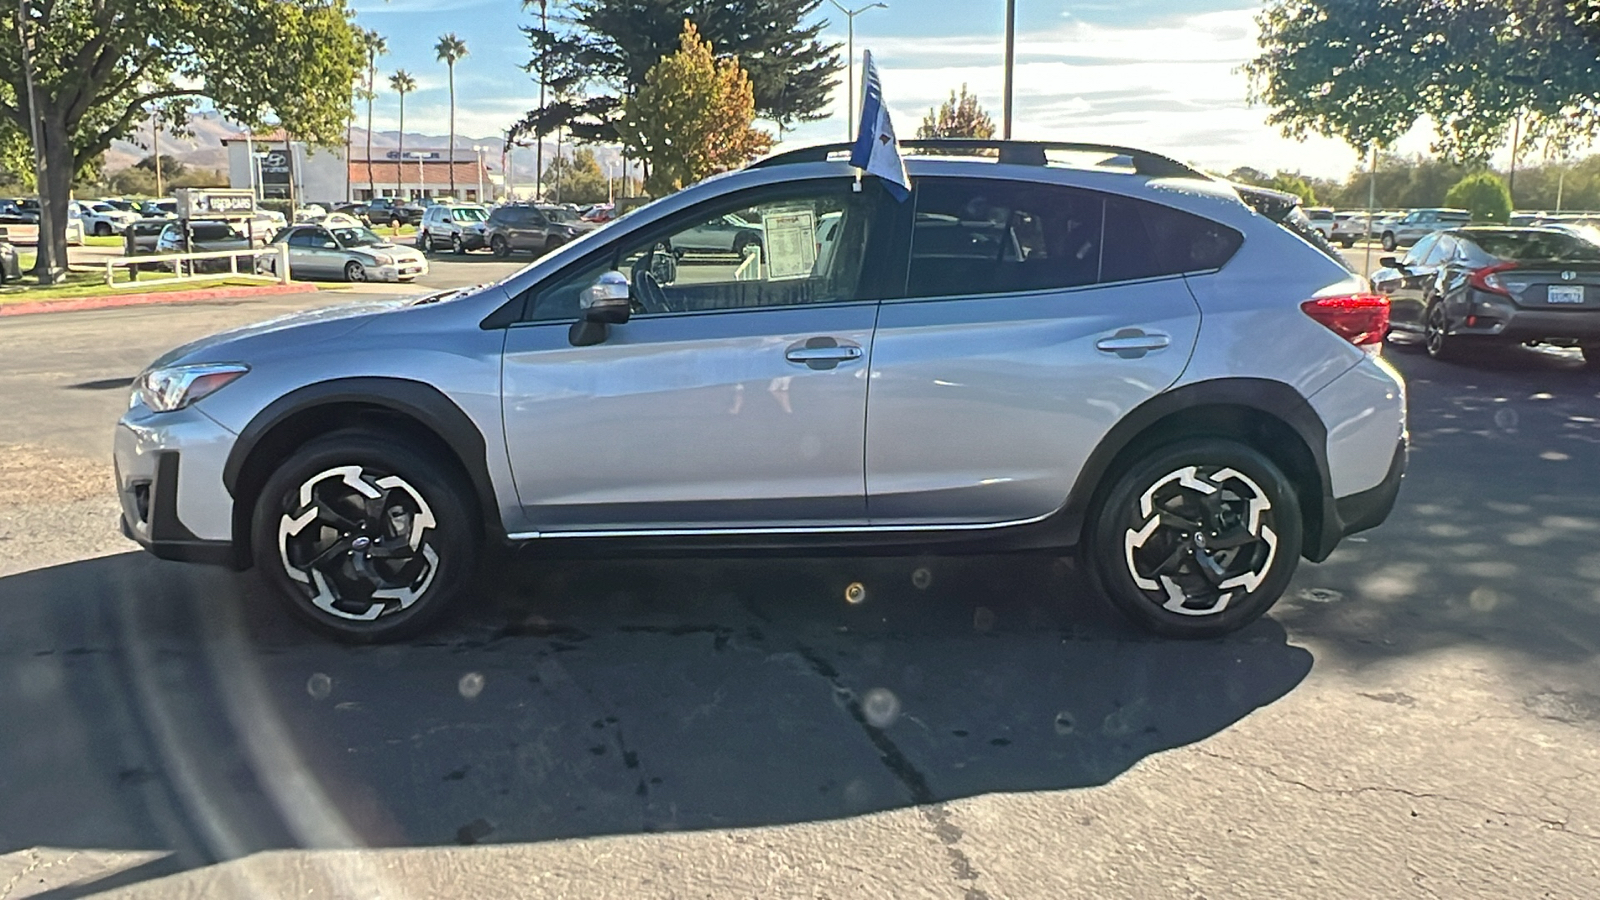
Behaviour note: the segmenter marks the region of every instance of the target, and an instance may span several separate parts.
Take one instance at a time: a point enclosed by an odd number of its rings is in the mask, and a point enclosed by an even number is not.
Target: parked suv
[[[486,225],[485,237],[489,247],[496,256],[505,257],[514,252],[530,251],[536,254],[543,254],[576,238],[581,232],[573,225],[554,218],[545,210],[530,204],[510,204],[498,207],[490,212]]]
[[[937,549],[1076,552],[1096,589],[1133,620],[1160,634],[1198,638],[1232,631],[1259,617],[1282,594],[1300,558],[1324,560],[1345,535],[1380,524],[1395,501],[1406,457],[1405,386],[1378,355],[1389,307],[1329,251],[1278,223],[1295,205],[1240,191],[1166,158],[1116,146],[908,140],[939,155],[908,158],[913,195],[902,203],[873,176],[859,182],[840,145],[792,151],[677,192],[556,250],[499,283],[415,299],[323,309],[198,341],[165,354],[139,376],[114,442],[123,531],[160,557],[255,567],[288,609],[322,632],[353,642],[399,639],[432,623],[462,592],[487,541],[621,552],[820,548],[925,553]],[[674,259],[674,239],[733,213],[761,231],[761,251]],[[834,225],[824,254],[816,237],[822,224]]]
[[[427,252],[448,246],[456,255],[486,247],[485,222],[490,215],[483,207],[470,204],[440,203],[429,206],[424,214],[416,236],[416,248]]]
[[[395,198],[375,198],[367,202],[366,217],[371,225],[415,225],[420,222],[424,211],[423,207],[413,202],[399,200]]]
[[[1401,246],[1411,246],[1427,235],[1444,229],[1464,226],[1471,222],[1471,213],[1465,210],[1440,208],[1436,209],[1418,209],[1382,226],[1381,243],[1384,250],[1392,251]]]

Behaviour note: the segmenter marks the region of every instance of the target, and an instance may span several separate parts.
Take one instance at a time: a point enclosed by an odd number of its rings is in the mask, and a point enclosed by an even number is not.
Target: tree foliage
[[[966,84],[962,84],[959,95],[953,90],[949,98],[937,111],[931,108],[916,132],[916,138],[977,138],[986,139],[994,137],[997,129],[991,117],[979,104],[977,96],[969,93]]]
[[[1359,149],[1388,147],[1425,117],[1434,124],[1437,151],[1452,158],[1481,163],[1503,144],[1511,122],[1521,119],[1525,135],[1568,145],[1594,135],[1600,123],[1600,61],[1581,9],[1594,5],[1566,0],[1272,0],[1258,18],[1261,53],[1244,67],[1251,81],[1251,100],[1273,108],[1268,120],[1293,137],[1314,133],[1339,139]]]
[[[524,0],[524,7],[547,13],[523,29],[533,50],[526,69],[551,90],[544,107],[530,111],[515,129],[517,135],[542,135],[566,126],[578,141],[615,141],[623,102],[643,88],[649,71],[664,57],[678,50],[684,18],[692,20],[703,36],[723,54],[737,58],[749,78],[756,115],[776,123],[780,130],[825,116],[830,95],[843,67],[838,45],[821,39],[827,20],[808,22],[824,0],[710,0],[688,4],[678,0],[573,0],[558,5],[554,0]]]
[[[591,204],[605,201],[611,196],[607,176],[602,170],[592,149],[579,146],[570,157],[558,158],[547,167],[542,180],[545,186],[545,196],[557,201],[581,204]]]
[[[66,207],[73,176],[159,107],[179,126],[202,97],[234,121],[256,128],[273,118],[296,135],[329,146],[340,141],[350,110],[350,88],[361,60],[344,0],[52,0],[29,3],[25,32],[31,46],[46,179],[41,187],[50,226],[41,240],[41,266],[64,264]],[[17,27],[0,29],[0,118],[5,130],[32,141],[21,46]]]
[[[1512,211],[1512,201],[1506,182],[1492,172],[1478,172],[1468,175],[1452,186],[1445,196],[1444,206],[1470,210],[1474,222],[1506,223]]]
[[[744,164],[772,147],[772,135],[752,127],[755,111],[752,83],[735,59],[714,59],[711,42],[702,39],[692,21],[683,21],[679,51],[662,58],[645,76],[644,83],[626,102],[618,130],[628,152],[646,162],[646,191],[659,197],[715,173]]]

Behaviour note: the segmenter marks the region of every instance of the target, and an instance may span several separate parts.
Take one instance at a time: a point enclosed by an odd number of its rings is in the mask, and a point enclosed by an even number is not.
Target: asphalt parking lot
[[[957,897],[1600,897],[1600,378],[1568,351],[1510,349],[1452,366],[1399,346],[1386,351],[1410,381],[1414,453],[1399,507],[1385,527],[1350,540],[1324,565],[1306,564],[1269,618],[1226,640],[1182,644],[1146,638],[1100,608],[1068,561],[1045,557],[835,558],[549,561],[509,556],[484,569],[472,604],[444,631],[402,646],[352,649],[325,643],[278,615],[251,577],[150,559],[116,534],[108,444],[128,379],[164,348],[210,331],[338,298],[316,296],[29,316],[0,324],[0,773],[0,897],[81,897],[104,889],[141,897],[282,896],[566,896]],[[474,256],[434,266],[441,279],[523,265]]]

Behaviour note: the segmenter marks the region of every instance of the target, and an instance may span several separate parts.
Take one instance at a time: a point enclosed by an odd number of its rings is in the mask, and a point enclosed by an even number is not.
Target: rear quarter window
[[[1106,211],[1105,253],[1101,281],[1119,281],[1213,270],[1224,266],[1242,246],[1243,236],[1233,229],[1197,215],[1155,204],[1128,198],[1117,197],[1108,200]]]

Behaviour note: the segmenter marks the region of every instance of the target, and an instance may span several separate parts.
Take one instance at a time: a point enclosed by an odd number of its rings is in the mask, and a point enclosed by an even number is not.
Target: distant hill
[[[226,169],[227,153],[222,143],[224,139],[243,133],[243,129],[214,112],[196,114],[187,128],[189,135],[179,136],[163,130],[159,137],[161,153],[194,168]],[[130,167],[151,153],[155,137],[150,122],[146,120],[130,140],[116,140],[106,154],[104,170],[109,173]],[[478,145],[497,148],[493,153],[485,153],[485,161],[490,171],[499,172],[501,136],[477,137],[457,135],[456,148],[463,149]],[[516,149],[513,160],[513,179],[520,184],[531,183],[534,177],[535,154],[532,147]],[[414,148],[444,148],[448,143],[448,136],[406,132],[405,145]],[[373,132],[374,152],[399,147],[399,132]],[[602,166],[617,169],[620,155],[614,147],[592,147]],[[365,153],[366,131],[354,127],[351,131],[352,156],[359,158]],[[555,141],[545,140],[544,160],[547,165],[555,156]],[[564,153],[571,154],[571,144],[563,144]]]

